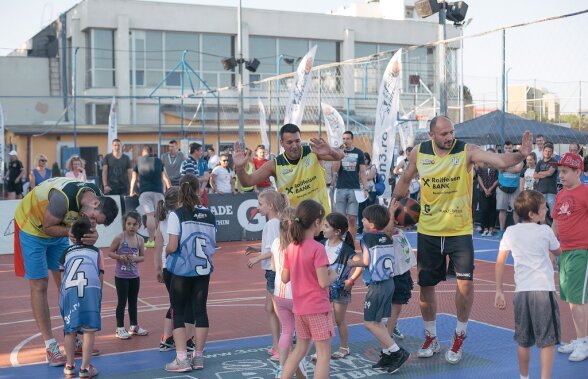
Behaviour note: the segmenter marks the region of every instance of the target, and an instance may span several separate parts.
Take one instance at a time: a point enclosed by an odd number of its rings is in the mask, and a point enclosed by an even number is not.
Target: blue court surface
[[[513,331],[471,320],[468,329],[469,336],[464,345],[464,355],[460,364],[452,365],[445,362],[444,354],[448,347],[456,320],[452,315],[439,314],[438,319],[438,334],[443,348],[441,353],[431,358],[416,358],[416,352],[422,342],[422,322],[420,317],[400,320],[399,325],[406,338],[397,342],[411,353],[411,357],[394,376],[400,378],[494,379],[499,378],[518,378],[517,347],[513,339]],[[269,359],[266,350],[271,341],[268,335],[249,338],[211,342],[206,345],[204,370],[181,373],[169,373],[163,370],[164,365],[175,357],[175,352],[162,353],[155,349],[93,357],[92,362],[100,371],[99,378],[187,378],[247,379],[274,378],[276,364]],[[350,329],[350,345],[352,354],[345,359],[331,360],[330,377],[342,379],[371,378],[382,378],[391,376],[371,368],[379,353],[376,341],[362,325],[352,325]],[[0,371],[0,378],[63,378],[62,368],[50,368],[45,363],[14,368],[5,368]],[[553,378],[587,378],[588,362],[568,362],[567,355],[556,353]],[[539,350],[534,349],[532,354],[530,378],[540,378]],[[308,375],[312,377],[313,364],[308,364]],[[336,339],[332,343],[336,347],[338,343]]]

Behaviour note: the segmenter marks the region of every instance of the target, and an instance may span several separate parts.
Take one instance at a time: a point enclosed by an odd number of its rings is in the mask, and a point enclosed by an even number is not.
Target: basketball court
[[[99,369],[101,378],[273,378],[276,363],[270,360],[266,350],[271,343],[264,311],[265,281],[260,267],[249,270],[243,251],[249,242],[223,242],[213,258],[215,269],[211,278],[209,305],[210,332],[205,354],[205,369],[186,373],[167,373],[162,367],[175,357],[175,352],[159,352],[158,345],[164,317],[168,305],[165,287],[156,281],[150,252],[142,268],[139,307],[139,324],[152,333],[124,341],[114,338],[116,297],[114,285],[114,262],[107,258],[102,310],[103,326],[96,336],[96,348],[101,349],[101,355],[92,359],[92,364]],[[443,348],[442,353],[428,359],[416,358],[416,351],[422,342],[423,327],[418,306],[418,289],[416,285],[410,303],[404,307],[399,325],[406,338],[397,342],[413,354],[394,376],[401,378],[518,378],[517,347],[513,339],[514,318],[511,304],[514,287],[512,266],[508,266],[505,273],[505,288],[509,306],[505,312],[494,308],[494,266],[498,245],[498,239],[475,237],[476,259],[475,283],[476,293],[462,361],[457,365],[450,365],[444,361],[444,352],[448,349],[455,324],[454,295],[455,281],[447,281],[438,286],[438,334]],[[62,368],[51,368],[46,364],[42,339],[38,333],[30,308],[28,282],[13,275],[12,256],[2,255],[0,259],[0,298],[3,305],[0,315],[0,332],[3,342],[0,348],[0,378],[32,377],[43,378],[63,378]],[[389,377],[385,374],[370,368],[379,355],[377,343],[362,325],[362,309],[366,286],[356,285],[348,312],[351,355],[342,360],[331,360],[330,378],[346,378]],[[569,362],[566,355],[556,353],[553,378],[580,378],[588,369],[588,362]],[[49,300],[52,323],[57,340],[62,344],[62,323],[57,304],[57,291],[54,284],[50,283]],[[563,341],[569,341],[574,335],[569,307],[560,302]],[[534,349],[531,361],[531,378],[539,377],[539,351]],[[416,233],[408,232],[409,240],[415,245]],[[313,364],[308,364],[308,374],[312,377]],[[338,341],[335,337],[332,348],[337,349]]]

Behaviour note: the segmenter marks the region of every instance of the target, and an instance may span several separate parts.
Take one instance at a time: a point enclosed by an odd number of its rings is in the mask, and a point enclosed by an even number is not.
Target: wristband
[[[350,280],[353,285],[355,283],[355,279],[354,279],[351,277],[349,277],[348,280]]]

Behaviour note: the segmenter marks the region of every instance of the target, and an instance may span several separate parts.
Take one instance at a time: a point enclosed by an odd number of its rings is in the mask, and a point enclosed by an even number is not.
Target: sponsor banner
[[[5,163],[4,161],[5,157],[5,141],[4,137],[5,133],[4,126],[4,118],[2,106],[0,103],[0,134],[1,138],[0,143],[0,181],[3,180]]]
[[[258,210],[258,206],[257,193],[253,193],[235,194],[237,195],[227,194],[222,195],[216,194],[209,194],[209,207],[216,219],[217,229],[217,241],[221,242],[225,241],[246,240],[261,240],[262,231],[266,221],[266,217],[260,214]]]
[[[108,153],[112,153],[112,141],[117,138],[117,110],[116,99],[113,95],[113,97],[110,109],[108,129]]]
[[[385,176],[385,182],[386,189],[382,197],[391,197],[389,181],[390,169],[392,163],[395,143],[396,127],[396,122],[399,105],[401,60],[402,49],[400,49],[393,55],[386,68],[379,90],[374,131],[374,135],[372,155],[372,161],[376,166],[378,173]]]
[[[310,50],[302,59],[293,78],[291,88],[289,99],[286,105],[286,115],[284,120],[284,124],[292,123],[300,127],[302,122],[306,97],[312,80],[312,69],[317,48],[317,44],[310,49]]]
[[[342,136],[345,130],[345,124],[343,119],[339,112],[335,108],[330,105],[325,103],[321,103],[321,106],[324,118],[327,131],[327,136],[328,142],[331,147],[340,147],[342,144]]]

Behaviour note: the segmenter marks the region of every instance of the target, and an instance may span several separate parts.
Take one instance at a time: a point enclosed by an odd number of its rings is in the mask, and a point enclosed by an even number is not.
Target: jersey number
[[[196,258],[198,263],[195,268],[197,274],[202,276],[210,274],[210,266],[208,258],[203,249],[206,245],[206,240],[202,238],[196,237],[194,240],[194,249]],[[204,262],[200,263],[203,259]]]
[[[79,267],[83,261],[83,258],[76,258],[72,263],[67,275],[65,283],[65,288],[66,290],[73,287],[77,287],[77,294],[79,298],[84,297],[85,288],[88,284],[88,280],[85,276],[85,272],[83,271],[78,272]]]

